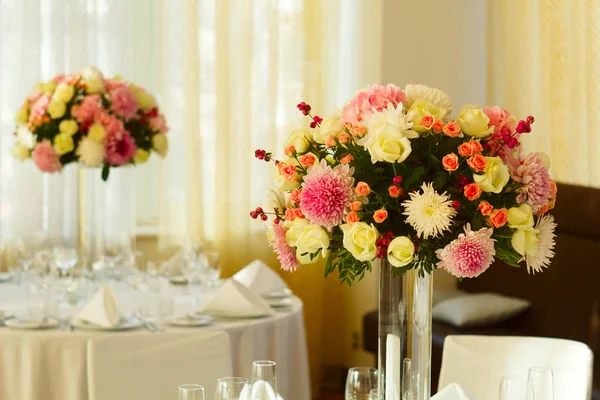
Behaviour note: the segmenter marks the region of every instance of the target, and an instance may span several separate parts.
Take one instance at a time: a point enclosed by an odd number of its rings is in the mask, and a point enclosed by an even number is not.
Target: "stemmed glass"
[[[125,236],[126,237],[120,237],[108,239],[106,241],[103,256],[103,260],[108,268],[111,280],[116,280],[116,268],[121,263],[131,261],[128,259],[133,253],[131,239]]]
[[[377,376],[377,370],[369,367],[356,367],[349,370],[346,382],[345,395],[345,400],[369,400],[371,391],[377,388],[378,383]]]
[[[76,249],[69,247],[62,246],[58,246],[53,249],[52,253],[54,260],[55,264],[60,271],[62,276],[67,276],[68,272],[74,268],[77,264],[78,260],[78,254]]]
[[[250,400],[277,400],[278,396],[276,373],[276,363],[272,361],[254,361],[252,369],[251,389]]]
[[[220,276],[221,270],[220,262],[219,253],[214,251],[206,251],[199,256],[202,261],[203,267],[203,274],[208,287],[214,288]]]
[[[196,384],[184,384],[178,386],[178,400],[204,400],[204,390],[203,386]]]
[[[250,385],[248,379],[244,378],[236,377],[227,377],[218,379],[217,387],[215,396],[215,400],[246,400],[249,398],[250,390]]]
[[[27,274],[34,262],[37,253],[42,249],[44,244],[43,239],[37,236],[32,237],[24,238],[17,240],[14,247],[16,257],[16,261],[20,264],[24,272]]]
[[[500,383],[499,390],[499,400],[523,400],[525,397],[526,391],[524,378],[516,376],[503,376]]]
[[[553,372],[551,368],[539,367],[534,367],[529,369],[527,388],[527,400],[554,400],[554,385]]]

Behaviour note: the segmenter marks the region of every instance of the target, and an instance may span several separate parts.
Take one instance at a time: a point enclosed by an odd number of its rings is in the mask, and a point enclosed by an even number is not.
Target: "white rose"
[[[313,137],[314,141],[320,144],[325,144],[329,136],[337,137],[342,131],[343,127],[340,114],[337,114],[325,119],[320,123],[320,126],[313,131]]]
[[[508,168],[499,157],[486,157],[486,164],[483,175],[473,174],[473,179],[481,188],[485,192],[500,193],[509,180],[510,176]]]
[[[168,141],[165,135],[163,134],[157,133],[159,134],[155,134],[152,138],[152,141],[153,147],[158,154],[162,157],[165,157],[168,151]]]
[[[22,144],[25,148],[29,149],[33,149],[36,143],[35,137],[26,125],[23,124],[18,126],[16,133],[17,138],[18,142]]]
[[[98,79],[102,80],[104,78],[103,75],[100,70],[92,66],[87,66],[81,71],[82,78],[87,79]]]
[[[103,166],[104,162],[105,154],[105,148],[103,144],[90,139],[85,136],[79,143],[76,153],[79,157],[80,161],[87,167],[99,167]]]
[[[511,241],[512,246],[518,253],[524,257],[528,256],[535,257],[538,251],[538,240],[537,231],[533,229],[527,230],[517,230],[513,235]]]
[[[291,223],[289,228],[286,233],[286,243],[291,247],[296,247],[298,238],[303,231],[308,227],[309,223],[306,219],[302,218],[297,218]]]
[[[413,261],[414,251],[414,244],[408,237],[404,236],[400,236],[393,239],[390,243],[388,247],[387,254],[388,254],[387,258],[391,265],[395,267],[401,267],[405,266],[409,264]]]
[[[456,121],[464,134],[478,138],[483,138],[494,132],[494,127],[488,127],[490,121],[488,116],[483,111],[481,108],[475,105],[466,104],[461,109]]]
[[[51,100],[48,106],[48,113],[52,119],[57,119],[63,117],[66,111],[66,107],[65,103],[60,100],[55,98]]]
[[[15,158],[16,158],[21,161],[22,161],[30,157],[30,150],[24,146],[24,145],[19,142],[16,142],[14,146],[12,152]]]
[[[310,136],[310,132],[305,129],[298,129],[292,131],[286,140],[283,146],[286,148],[293,145],[297,153],[301,154],[306,153],[310,146],[309,140]]]
[[[508,218],[507,221],[510,228],[522,230],[532,229],[534,225],[534,220],[531,206],[527,204],[522,204],[518,207],[513,207],[509,209],[507,214]]]
[[[398,127],[390,124],[384,124],[376,131],[371,134],[365,147],[370,153],[372,162],[383,161],[393,163],[395,162],[400,163],[406,159],[412,151],[410,141],[402,133]]]
[[[372,223],[369,225],[363,222],[357,222],[353,224],[344,224],[340,226],[343,233],[343,247],[350,252],[354,258],[360,261],[370,261],[375,258],[377,250],[376,242],[379,236],[379,233]]]
[[[54,97],[58,99],[64,103],[68,103],[72,98],[74,94],[74,90],[73,86],[65,84],[66,83],[62,83],[57,86],[55,93],[54,91]]]
[[[302,230],[296,239],[296,257],[301,264],[310,264],[318,261],[318,256],[311,259],[311,254],[314,254],[320,251],[321,257],[326,258],[328,254],[328,249],[330,241],[327,233],[320,225],[314,224],[309,224]]]

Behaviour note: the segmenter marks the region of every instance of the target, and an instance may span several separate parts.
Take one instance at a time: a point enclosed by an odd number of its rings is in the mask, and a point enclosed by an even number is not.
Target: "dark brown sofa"
[[[498,261],[487,271],[476,279],[466,279],[459,283],[459,288],[469,292],[493,292],[530,300],[533,304],[528,311],[520,316],[497,326],[471,329],[460,329],[437,323],[433,323],[432,385],[434,394],[437,384],[444,338],[448,335],[469,334],[540,336],[572,339],[586,343],[593,350],[596,360],[594,370],[594,390],[600,392],[600,190],[581,186],[558,184],[558,203],[552,212],[558,224],[556,254],[550,267],[541,274],[529,275],[525,268],[515,268]],[[366,314],[363,320],[364,349],[377,355],[377,312]]]

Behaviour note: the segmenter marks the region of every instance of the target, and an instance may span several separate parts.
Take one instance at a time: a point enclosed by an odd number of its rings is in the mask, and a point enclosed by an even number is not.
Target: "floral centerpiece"
[[[309,120],[306,126],[293,131],[285,142],[284,157],[276,161],[272,153],[257,149],[255,157],[274,163],[279,190],[285,193],[285,199],[271,209],[258,208],[250,213],[253,218],[273,221],[270,230],[271,243],[284,270],[293,271],[300,266],[326,258],[326,275],[337,270],[342,281],[349,284],[369,270],[371,261],[385,258],[398,275],[415,268],[422,275],[440,267],[459,278],[474,278],[488,269],[496,257],[512,266],[526,265],[528,272],[539,272],[548,266],[553,255],[555,222],[547,212],[554,207],[557,187],[549,176],[549,157],[540,153],[525,153],[520,142],[521,135],[529,133],[534,120],[531,116],[519,121],[505,109],[498,107],[464,105],[453,119],[451,100],[445,92],[422,85],[409,85],[404,89],[391,85],[376,85],[358,93],[337,113],[325,119],[311,113],[311,107],[303,102],[297,107]]]
[[[36,84],[16,116],[17,128],[15,134],[17,141],[13,149],[13,155],[22,161],[31,157],[39,169],[45,172],[59,172],[66,164],[78,162],[87,167],[102,167],[102,180],[107,180],[111,167],[145,163],[153,150],[164,157],[169,149],[166,135],[168,128],[164,117],[159,111],[154,97],[142,88],[118,77],[106,78],[95,68],[87,67],[78,75],[59,75],[48,81]]]

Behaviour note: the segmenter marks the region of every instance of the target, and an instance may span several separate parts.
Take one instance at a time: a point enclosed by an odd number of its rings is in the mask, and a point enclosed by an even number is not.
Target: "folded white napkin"
[[[119,321],[119,315],[114,294],[110,287],[103,287],[96,293],[86,306],[76,314],[75,318],[94,324],[105,327],[109,327],[116,326]]]
[[[431,398],[431,400],[476,400],[472,396],[465,391],[460,385],[455,383],[451,383],[444,388]]]
[[[249,288],[256,293],[263,295],[268,295],[274,293],[282,292],[288,288],[288,287],[281,277],[261,260],[254,260],[239,271],[232,278]]]
[[[199,311],[212,313],[218,316],[231,317],[259,317],[273,314],[273,311],[266,301],[242,284],[232,279],[226,282],[218,289],[216,295]]]

